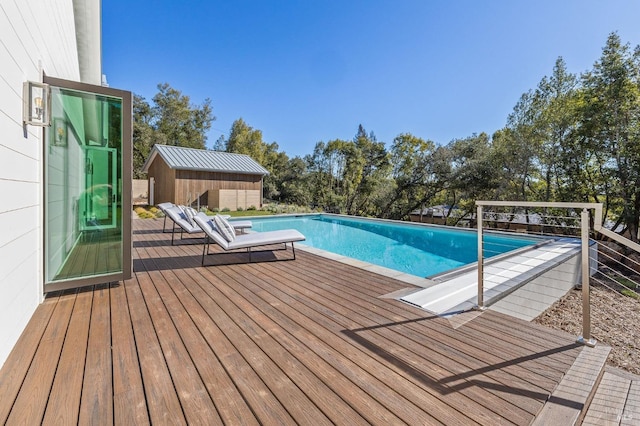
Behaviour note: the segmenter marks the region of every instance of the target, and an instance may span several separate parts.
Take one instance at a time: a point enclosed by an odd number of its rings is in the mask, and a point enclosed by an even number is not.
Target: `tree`
[[[576,113],[578,102],[577,80],[576,76],[567,72],[565,63],[562,58],[558,58],[554,67],[552,76],[543,78],[535,92],[535,100],[534,104],[538,110],[535,124],[540,140],[537,153],[540,178],[543,183],[542,192],[536,197],[542,201],[563,200],[569,195],[563,190],[570,178],[563,166],[574,142],[575,132],[578,126],[578,117]]]
[[[499,195],[504,176],[488,136],[485,132],[468,138],[453,140],[448,147],[451,153],[451,164],[452,168],[449,186],[449,190],[455,192],[456,203],[465,213],[470,213],[475,210],[475,201],[483,199],[496,199]]]
[[[249,126],[241,117],[233,122],[229,136],[226,142],[226,151],[248,155],[256,161],[264,166],[265,155],[268,150],[268,145],[262,140],[262,132]]]
[[[153,118],[151,107],[142,97],[134,94],[133,101],[133,132],[132,136],[133,140],[133,175],[134,179],[142,179],[146,178],[146,174],[142,172],[143,166],[149,155],[154,142],[154,137],[155,131],[151,123]]]
[[[262,136],[262,132],[250,126],[240,117],[232,125],[229,136],[225,143],[226,151],[236,153],[248,155],[268,170],[270,174],[264,178],[264,196],[268,199],[278,199],[280,192],[280,182],[281,176],[287,166],[288,160],[288,156],[283,152],[279,152],[279,146],[276,142],[268,143],[264,142]],[[218,144],[222,147],[223,143]]]
[[[144,98],[134,94],[133,107],[133,173],[135,178],[145,178],[142,167],[155,143],[203,149],[207,139],[206,134],[215,118],[212,114],[212,109],[208,98],[201,106],[191,105],[188,96],[183,95],[177,90],[165,83],[157,85],[159,91],[153,98],[153,105],[149,104]]]
[[[373,132],[367,134],[362,125],[359,125],[358,131],[354,139],[353,148],[350,152],[351,156],[348,159],[350,167],[354,180],[355,187],[352,194],[347,197],[346,204],[347,213],[364,215],[373,214],[375,209],[375,204],[374,200],[378,195],[380,188],[388,178],[391,167],[389,160],[389,155],[383,142],[378,142]]]
[[[384,210],[384,217],[396,219],[403,219],[412,211],[418,208],[424,208],[437,194],[445,189],[450,171],[450,159],[447,154],[448,150],[443,147],[436,148],[434,143],[406,133],[397,136],[394,140],[391,151],[392,176],[395,184]]]
[[[223,134],[213,143],[212,150],[222,152],[227,151],[227,142]]]
[[[508,116],[506,129],[496,134],[496,153],[502,169],[510,180],[502,185],[503,193],[508,194],[516,200],[526,201],[530,198],[531,188],[539,177],[539,170],[534,170],[544,137],[538,126],[541,112],[539,99],[532,90],[521,96],[512,113]]]
[[[171,87],[168,83],[158,85],[159,92],[153,97],[153,126],[156,131],[156,143],[201,149],[205,148],[207,139],[206,134],[215,118],[212,114],[211,99],[205,99],[202,105],[192,105],[188,96],[184,95],[179,91]]]
[[[287,203],[303,206],[309,205],[312,201],[311,196],[311,192],[308,183],[307,163],[301,157],[295,157],[288,160],[286,167],[282,171],[280,176],[279,195],[280,201]]]
[[[633,241],[638,241],[638,233],[640,218],[640,46],[633,51],[627,43],[623,45],[617,33],[613,33],[609,36],[599,61],[595,63],[594,69],[582,76],[583,87],[582,122],[580,133],[589,155],[589,168],[592,172],[590,177],[600,185],[592,188],[594,201],[599,201],[599,197],[603,196],[606,203],[619,213],[616,225],[622,225]]]
[[[345,212],[345,197],[352,193],[354,186],[353,182],[358,176],[352,176],[354,169],[354,157],[351,142],[337,139],[327,143],[321,142],[316,143],[313,154],[305,157],[310,177],[309,181],[312,198],[312,205],[319,207],[327,211],[338,212]]]

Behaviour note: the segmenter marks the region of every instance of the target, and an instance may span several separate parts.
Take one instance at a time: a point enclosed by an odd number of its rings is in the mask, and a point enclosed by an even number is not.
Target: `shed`
[[[270,173],[248,155],[155,144],[143,167],[149,178],[149,204],[158,204],[164,202],[172,202],[176,204],[207,206],[212,208],[236,210],[240,208],[245,209],[252,206],[258,208],[262,207],[263,178]]]

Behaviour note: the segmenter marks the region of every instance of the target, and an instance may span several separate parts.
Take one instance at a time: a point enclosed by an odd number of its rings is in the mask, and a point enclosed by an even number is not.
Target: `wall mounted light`
[[[50,126],[50,88],[48,84],[28,81],[23,83],[23,121],[25,125],[30,124],[36,126]]]

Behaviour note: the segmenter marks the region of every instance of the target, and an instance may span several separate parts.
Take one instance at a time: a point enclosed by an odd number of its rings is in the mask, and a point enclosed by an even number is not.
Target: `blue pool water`
[[[303,244],[417,276],[426,277],[450,270],[477,261],[477,233],[473,231],[430,226],[418,226],[407,224],[375,221],[358,218],[349,218],[320,215],[307,215],[263,218],[252,218],[253,230],[259,232],[284,229],[298,229],[306,238]],[[539,242],[539,239],[531,238],[489,235],[485,234],[484,239],[485,257],[490,257]]]

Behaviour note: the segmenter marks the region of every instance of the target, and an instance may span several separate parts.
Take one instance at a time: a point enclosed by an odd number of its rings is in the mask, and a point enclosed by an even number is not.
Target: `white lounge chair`
[[[189,221],[182,209],[178,205],[165,209],[165,215],[169,217],[173,222],[171,244],[174,245],[174,241],[176,228],[176,224],[180,229],[180,239],[183,239],[183,235],[185,232],[189,234],[197,234],[203,232],[202,228],[194,222]],[[239,230],[244,231],[244,230],[252,227],[251,221],[243,220],[243,221],[234,221],[234,227]],[[202,211],[201,214],[207,217]]]
[[[175,206],[173,203],[169,202],[165,202],[157,205],[157,207],[161,210],[164,215],[163,229],[163,233],[167,233],[166,226],[166,221],[167,215],[166,210]]]
[[[213,220],[201,212],[193,218],[200,228],[204,230],[206,237],[202,257],[202,266],[204,266],[205,255],[216,255],[209,252],[209,246],[211,241],[217,243],[225,252],[240,249],[247,249],[249,256],[249,262],[252,262],[252,248],[277,244],[284,244],[283,250],[287,250],[287,244],[291,243],[293,256],[290,260],[296,259],[294,242],[305,241],[305,236],[298,231],[293,229],[262,232],[257,232],[237,235],[232,241],[228,241],[218,230]],[[272,250],[263,250],[266,251],[274,251]],[[225,253],[217,253],[219,255]]]

